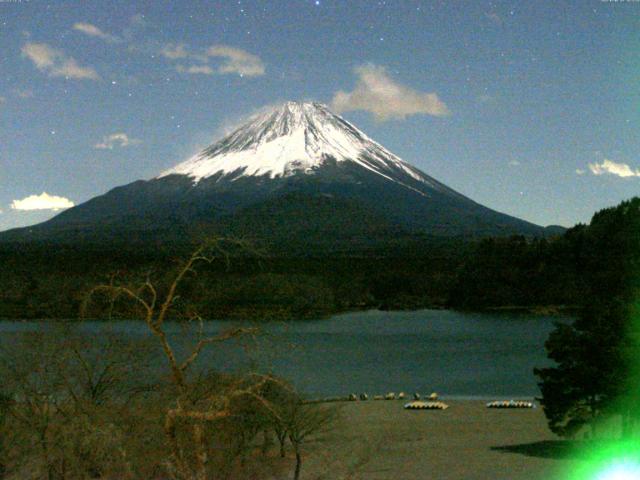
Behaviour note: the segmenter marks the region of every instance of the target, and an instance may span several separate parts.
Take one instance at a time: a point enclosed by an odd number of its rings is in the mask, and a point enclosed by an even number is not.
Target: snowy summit
[[[287,177],[298,173],[312,174],[329,160],[337,162],[352,162],[387,179],[411,188],[398,178],[408,175],[415,180],[432,185],[431,179],[381,146],[343,118],[333,113],[324,104],[308,102],[288,102],[268,112],[252,117],[249,122],[193,157],[162,173],[158,178],[176,174],[189,176],[196,182],[215,175],[232,180],[246,176]]]
[[[130,235],[134,238],[168,241],[189,237],[195,227],[264,239],[275,244],[300,245],[300,252],[310,253],[314,245],[327,245],[350,252],[401,237],[415,239],[415,235],[472,237],[515,234],[544,235],[543,228],[487,208],[462,195],[399,158],[322,104],[314,103],[287,102],[266,113],[254,116],[247,123],[193,157],[153,179],[137,181],[119,187],[68,210],[41,225],[12,233],[7,239],[78,237],[100,239]]]

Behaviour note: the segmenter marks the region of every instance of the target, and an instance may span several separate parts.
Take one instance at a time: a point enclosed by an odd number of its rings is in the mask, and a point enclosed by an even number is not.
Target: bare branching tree
[[[159,342],[171,375],[171,380],[176,390],[175,403],[165,413],[164,430],[171,453],[169,471],[179,480],[204,480],[209,478],[209,461],[207,427],[236,416],[235,406],[240,400],[249,399],[260,407],[277,415],[270,402],[261,395],[264,384],[275,381],[269,376],[251,375],[226,385],[220,390],[211,390],[194,395],[194,386],[189,380],[189,372],[205,348],[241,337],[256,335],[257,329],[250,327],[235,327],[213,335],[206,335],[202,318],[192,311],[186,312],[186,320],[197,326],[198,341],[180,358],[166,331],[166,321],[171,318],[179,296],[179,287],[188,277],[196,275],[198,265],[221,261],[229,263],[232,249],[248,250],[248,245],[241,241],[217,238],[204,242],[177,271],[163,290],[148,277],[139,285],[118,285],[113,278],[110,284],[97,286],[89,294],[82,310],[87,312],[92,301],[101,296],[108,301],[109,312],[124,299],[140,312],[149,330]],[[186,444],[178,429],[190,429],[189,440]]]

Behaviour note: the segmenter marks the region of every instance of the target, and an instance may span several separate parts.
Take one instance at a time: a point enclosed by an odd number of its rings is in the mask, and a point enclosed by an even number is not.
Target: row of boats
[[[417,393],[413,393],[413,401],[404,404],[404,408],[410,410],[446,410],[449,406],[443,402],[438,401],[438,394],[434,392],[423,398],[421,394]],[[528,401],[504,400],[497,400],[486,403],[486,407],[496,409],[529,409],[536,408],[535,403]],[[338,401],[367,401],[371,398],[365,393],[358,394],[352,393],[347,397],[333,397],[314,400],[309,401],[309,403],[320,403]],[[371,400],[404,400],[408,396],[403,392],[398,393],[390,392],[384,395],[372,395]]]
[[[404,405],[404,408],[410,410],[444,410],[450,407],[443,402],[437,401],[425,401],[415,400]]]
[[[518,401],[511,400],[507,401],[493,401],[486,404],[486,408],[495,408],[499,409],[510,408],[523,408],[528,409],[535,408],[535,404],[533,402],[523,401]]]
[[[535,408],[535,404],[533,402],[525,401],[518,401],[510,400],[508,401],[493,401],[486,404],[486,408],[509,409],[528,409]],[[448,405],[442,402],[434,401],[425,401],[415,400],[404,405],[404,409],[415,410],[444,410],[448,408]]]

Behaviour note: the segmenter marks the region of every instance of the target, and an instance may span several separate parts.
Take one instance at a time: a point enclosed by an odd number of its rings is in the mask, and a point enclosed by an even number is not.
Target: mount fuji
[[[308,249],[321,244],[332,248],[351,249],[404,238],[427,237],[473,237],[519,234],[530,236],[544,236],[544,228],[485,207],[455,191],[399,158],[322,104],[314,103],[288,102],[265,113],[252,117],[247,123],[191,158],[149,180],[141,180],[119,187],[68,210],[41,224],[0,234],[0,241],[40,240],[73,242],[78,241],[186,241],[196,234],[229,234],[252,238],[279,247],[293,242]]]

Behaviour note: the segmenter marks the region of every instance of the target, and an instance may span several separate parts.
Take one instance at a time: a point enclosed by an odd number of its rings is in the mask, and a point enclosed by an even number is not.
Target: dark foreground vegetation
[[[235,327],[208,337],[200,328],[200,317],[180,299],[183,282],[196,275],[197,267],[227,255],[226,247],[217,241],[200,248],[175,270],[159,278],[150,276],[141,282],[112,282],[94,287],[83,300],[82,312],[107,316],[118,313],[138,319],[146,325],[148,335],[137,339],[103,332],[92,334],[81,329],[82,322],[57,323],[42,331],[1,338],[0,365],[0,479],[171,479],[180,480],[280,478],[292,472],[295,480],[300,477],[307,440],[330,427],[335,417],[335,410],[321,405],[309,404],[284,380],[258,370],[223,374],[219,365],[207,365],[200,362],[202,352],[232,340],[242,340],[259,333],[253,328]],[[196,333],[194,341],[185,349],[176,349],[179,339],[168,337],[164,325],[172,312],[185,320],[185,325]],[[158,366],[158,357],[165,362]]]
[[[3,381],[0,402],[0,478],[13,479],[212,479],[285,478],[302,469],[307,440],[331,427],[336,412],[320,405],[302,403],[300,396],[282,379],[256,373],[232,375],[216,373],[212,368],[186,373],[183,384],[177,384],[168,372],[164,374],[149,361],[155,348],[153,342],[131,341],[115,335],[98,338],[75,332],[72,327],[19,335],[12,347],[3,349],[1,371]]]
[[[591,225],[578,225],[555,237],[530,239],[522,236],[476,240],[423,238],[417,239],[400,239],[392,245],[355,251],[332,252],[298,246],[290,250],[308,254],[287,254],[287,245],[268,245],[258,251],[234,253],[232,263],[219,262],[203,267],[197,277],[188,281],[189,298],[205,318],[298,318],[319,317],[343,311],[374,308],[385,309],[448,308],[477,310],[507,308],[552,311],[549,307],[580,308],[593,288],[585,279],[597,276],[602,264],[613,252],[603,250],[603,243],[609,233],[603,225],[612,214],[609,209],[596,214]],[[77,318],[81,301],[92,286],[113,278],[144,278],[151,272],[161,272],[194,249],[193,245],[177,243],[159,245],[137,244],[34,244],[0,244],[0,318]]]

